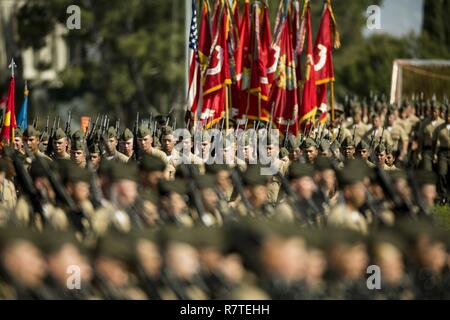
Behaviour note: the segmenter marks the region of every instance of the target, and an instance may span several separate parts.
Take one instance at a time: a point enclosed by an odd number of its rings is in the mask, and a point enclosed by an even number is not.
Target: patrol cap
[[[204,175],[198,176],[197,181],[196,180],[199,189],[201,190],[210,188],[214,188],[216,185],[216,181],[215,177],[209,174]]]
[[[333,169],[333,167],[331,159],[327,157],[322,156],[318,156],[315,161],[314,166],[316,171],[323,171]]]
[[[136,257],[133,251],[129,249],[133,247],[133,237],[129,237],[122,235],[117,232],[110,232],[103,237],[99,239],[96,249],[96,257],[104,257],[125,262],[129,266],[135,265],[135,259]]]
[[[38,130],[32,126],[28,126],[26,130],[24,131],[23,136],[26,137],[32,137],[32,136],[40,138],[40,134],[39,130]]]
[[[55,140],[59,140],[67,137],[66,133],[60,128],[58,128],[55,132],[53,138]]]
[[[417,182],[421,187],[427,185],[435,185],[437,182],[437,178],[436,174],[432,171],[423,170],[419,170],[415,172],[415,177],[417,181]]]
[[[393,146],[389,145],[386,145],[385,152],[386,150],[386,154],[393,154],[395,150],[394,150]]]
[[[0,235],[0,246],[1,250],[17,242],[21,241],[25,241],[35,244],[33,245],[38,245],[41,239],[38,233],[30,229],[11,225],[7,228],[3,229]]]
[[[7,162],[4,158],[0,158],[0,172],[6,172],[8,167],[8,163]]]
[[[268,183],[269,177],[268,175],[263,175],[263,168],[261,165],[257,164],[250,164],[252,165],[248,165],[247,169],[244,173],[242,178],[244,186],[250,186],[265,185]]]
[[[329,140],[325,139],[323,139],[319,145],[319,150],[322,152],[328,152],[330,149],[331,144]]]
[[[116,161],[115,161],[111,167],[110,170],[110,177],[112,182],[117,182],[121,180],[127,180],[138,181],[138,171],[136,165],[132,163],[123,163]]]
[[[283,158],[289,156],[289,152],[287,148],[283,147],[282,147],[279,152],[281,158]]]
[[[100,162],[99,167],[97,171],[98,175],[107,175],[109,178],[110,174],[110,173],[114,165],[117,161],[115,160],[109,161],[105,159],[102,159]]]
[[[346,137],[342,143],[341,145],[343,148],[354,147],[355,147],[355,144],[352,138],[350,137]]]
[[[123,141],[127,141],[134,138],[134,136],[132,132],[129,128],[125,128],[125,129],[122,134],[121,136],[121,140]]]
[[[337,171],[338,182],[341,186],[350,185],[363,181],[367,175],[368,171],[368,166],[363,160],[359,159],[350,159],[345,162],[343,169]]]
[[[57,252],[64,246],[68,244],[74,245],[78,250],[82,249],[79,243],[75,237],[73,233],[63,231],[51,230],[46,230],[44,238],[42,237],[40,248],[47,254],[52,254]]]
[[[88,150],[90,154],[97,153],[99,153],[100,155],[101,151],[99,147],[99,144],[97,143],[92,143],[88,146]]]
[[[158,194],[154,192],[155,191],[149,189],[145,189],[142,193],[142,199],[146,201],[149,201],[155,204],[159,203],[158,202]]]
[[[229,171],[229,169],[228,165],[224,164],[206,164],[205,167],[205,172],[208,174],[216,174],[221,171]]]
[[[361,140],[358,144],[356,148],[357,150],[370,149],[370,147],[369,143],[365,140]]]
[[[20,128],[18,127],[14,129],[14,136],[17,137],[22,137],[23,135],[23,130]]]
[[[117,138],[117,132],[115,128],[111,126],[110,126],[107,131],[107,135],[108,139],[115,138]]]
[[[143,138],[149,135],[151,135],[151,133],[147,126],[143,125],[141,125],[138,129],[137,133],[137,137],[139,138]]]
[[[289,169],[288,174],[289,179],[297,179],[305,177],[312,177],[314,173],[314,168],[310,165],[297,162],[295,162],[290,165]]]
[[[41,141],[48,141],[49,137],[49,134],[47,132],[43,132],[40,138]]]
[[[402,179],[407,179],[407,175],[405,171],[400,169],[396,170],[391,170],[387,171],[387,173],[392,179],[394,181]]]
[[[375,153],[381,153],[386,152],[386,145],[383,143],[381,143],[377,145],[375,149]]]
[[[201,141],[203,142],[208,141],[206,142],[211,142],[211,136],[207,130],[203,130],[205,131],[202,131],[201,136]]]
[[[311,138],[309,137],[307,138],[303,141],[303,142],[301,146],[302,149],[306,149],[312,147],[317,147],[317,146],[316,142]]]
[[[295,149],[299,148],[299,143],[298,139],[294,136],[292,136],[288,138],[287,145],[287,150],[289,151],[293,151]]]
[[[175,179],[176,180],[159,180],[158,185],[158,190],[161,196],[165,196],[170,194],[173,193],[177,193],[181,195],[185,195],[187,191],[187,189],[186,185],[184,181]]]
[[[166,135],[171,135],[173,134],[173,130],[172,127],[168,126],[163,126],[160,128],[161,134],[161,136]]]
[[[74,140],[81,140],[83,137],[83,135],[80,130],[76,130],[71,136],[71,137],[72,142]],[[100,134],[100,131],[97,131],[98,134]]]
[[[139,163],[139,170],[147,172],[164,171],[166,168],[166,163],[161,159],[155,156],[151,155],[145,154]]]
[[[74,151],[80,150],[84,151],[84,144],[82,140],[78,139],[75,139],[71,141],[71,150]]]
[[[48,168],[52,170],[56,169],[52,162],[46,159],[41,157],[39,161],[35,160],[32,163],[30,169],[30,174],[33,178],[44,177],[48,176],[48,172],[47,172],[46,168]]]
[[[75,183],[78,182],[84,182],[88,183],[90,182],[91,174],[87,169],[76,166],[75,168],[71,169],[68,173],[67,178],[67,182]]]
[[[344,113],[345,112],[344,108],[342,104],[336,103],[334,107],[334,112],[340,114]]]
[[[431,110],[436,111],[440,111],[441,109],[441,105],[440,103],[436,101],[432,101],[431,106]]]
[[[200,173],[199,165],[195,164],[187,164],[183,163],[178,166],[176,171],[175,174],[175,178],[190,179],[192,175],[191,173],[192,173],[196,176],[198,176]]]

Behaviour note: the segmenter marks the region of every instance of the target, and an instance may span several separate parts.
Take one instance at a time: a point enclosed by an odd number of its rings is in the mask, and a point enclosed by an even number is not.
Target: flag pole
[[[225,103],[225,107],[226,125],[226,131],[228,131],[229,127],[229,86],[227,83],[225,86],[226,93],[225,91],[226,98]]]
[[[12,57],[11,62],[9,66],[10,69],[11,67],[11,77],[14,77],[15,76],[15,72],[14,71],[17,66],[15,63],[13,58]]]
[[[331,119],[333,123],[335,119],[335,117],[334,94],[334,81],[331,81],[330,84],[330,88],[331,108]]]

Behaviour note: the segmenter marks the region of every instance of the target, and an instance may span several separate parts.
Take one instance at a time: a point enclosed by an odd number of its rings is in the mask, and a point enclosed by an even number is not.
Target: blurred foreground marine
[[[260,137],[248,128],[235,137],[230,130],[215,134],[200,127],[183,129],[194,134],[177,140],[175,121],[151,119],[150,123],[136,121],[133,133],[124,126],[118,147],[119,120],[114,128],[109,126],[109,116],[103,116],[100,126],[93,124],[86,133],[58,128],[51,129],[46,155],[40,150],[41,130],[31,125],[14,140],[14,149],[5,147],[0,154],[0,296],[8,298],[41,299],[407,299],[449,298],[449,230],[442,227],[441,211],[447,210],[435,203],[446,203],[448,198],[448,166],[446,157],[450,117],[441,120],[441,110],[436,103],[432,110],[417,108],[417,118],[409,105],[401,109],[380,102],[361,106],[361,110],[341,110],[335,122],[319,126],[312,124],[297,135],[290,134],[283,141],[266,137],[260,122]],[[367,289],[367,267],[374,263],[387,270],[381,274],[382,290]],[[78,265],[82,273],[80,279],[69,278],[65,271],[70,265]],[[420,164],[430,171],[417,170]],[[229,127],[240,127],[236,122]]]

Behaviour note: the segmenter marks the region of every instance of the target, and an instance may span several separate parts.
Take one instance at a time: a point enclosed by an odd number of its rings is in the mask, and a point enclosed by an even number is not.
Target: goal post
[[[441,102],[444,96],[450,97],[450,60],[440,60],[396,59],[393,64],[391,84],[390,99],[391,104],[396,103],[400,105],[403,99],[421,96],[425,99],[430,99],[434,96]]]

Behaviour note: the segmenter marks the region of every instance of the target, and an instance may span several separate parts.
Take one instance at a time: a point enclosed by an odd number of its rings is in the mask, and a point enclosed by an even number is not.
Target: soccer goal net
[[[394,60],[392,75],[390,99],[391,104],[394,103],[401,104],[403,99],[408,99],[420,96],[426,99],[431,99],[435,96],[438,101],[443,101],[444,97],[450,98],[450,60],[399,60]]]

